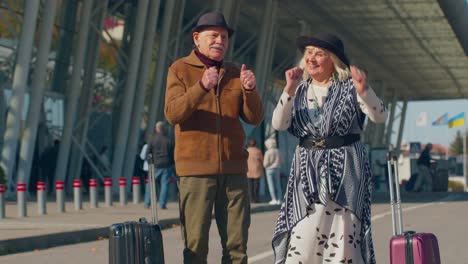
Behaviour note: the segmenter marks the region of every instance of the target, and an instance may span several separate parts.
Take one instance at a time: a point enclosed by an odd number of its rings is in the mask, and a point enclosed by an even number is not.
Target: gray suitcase
[[[110,225],[109,242],[109,264],[164,264],[164,256],[163,243],[161,229],[158,223],[156,204],[156,189],[154,175],[154,167],[152,163],[152,154],[148,153],[149,173],[149,179],[151,199],[152,222],[150,224],[145,218],[141,218],[138,222],[134,221],[114,224]]]

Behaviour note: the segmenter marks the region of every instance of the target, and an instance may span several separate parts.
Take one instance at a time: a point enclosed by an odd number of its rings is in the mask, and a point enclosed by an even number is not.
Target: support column
[[[267,85],[272,68],[272,58],[274,54],[274,47],[275,31],[276,17],[278,2],[275,0],[271,0],[267,2],[266,11],[263,16],[262,29],[259,42],[257,46],[257,53],[255,67],[255,71],[257,83],[257,89],[263,101],[266,102],[265,97],[266,92],[268,89]],[[262,146],[265,138],[265,122],[263,122],[258,128],[254,130],[259,145]]]
[[[217,1],[216,5],[219,5],[215,9],[222,11],[229,26],[235,31],[237,30],[238,19],[240,10],[240,1],[229,0],[225,0],[223,1]],[[225,55],[225,60],[227,60],[231,61],[233,58],[233,52],[235,47],[236,35],[235,33],[229,40],[229,46],[227,51]],[[223,4],[218,4],[219,2],[223,2]]]
[[[393,130],[393,125],[395,117],[395,113],[397,101],[397,94],[396,89],[392,89],[392,98],[390,110],[389,115],[389,119],[387,125],[386,134],[385,143],[387,146],[391,144],[391,138]]]
[[[54,71],[52,83],[52,90],[58,92],[65,93],[66,81],[69,75],[68,71],[70,66],[71,52],[72,52],[73,40],[75,29],[77,12],[78,8],[78,1],[62,1],[61,19],[60,24],[61,24],[60,31],[60,39],[58,44],[57,53],[57,57],[55,61]]]
[[[463,131],[462,129],[463,137],[463,173],[465,181],[465,188],[468,192],[468,168],[467,143],[468,145],[467,138],[468,130],[466,129]]]
[[[20,157],[18,167],[18,182],[24,182],[28,187],[30,178],[32,162],[37,135],[38,126],[40,119],[41,108],[46,82],[45,83],[47,66],[50,50],[52,35],[52,31],[55,17],[57,0],[47,0],[43,9],[43,18],[40,31],[40,39],[37,52],[37,59],[35,67],[31,90],[30,102],[24,131],[21,142]]]
[[[175,59],[179,57],[180,51],[180,47],[183,42],[184,39],[182,35],[182,27],[184,12],[186,4],[186,0],[177,0],[178,4],[176,9],[179,13],[176,15],[174,15],[174,21],[173,25],[175,25],[174,31],[176,31],[175,36],[176,38],[174,47],[173,52],[173,58]]]
[[[400,116],[400,121],[398,135],[396,144],[395,149],[399,152],[401,147],[401,143],[403,134],[404,124],[406,117],[407,104],[407,100],[406,98],[403,102],[403,105]]]
[[[257,36],[253,35],[248,39],[234,52],[233,57],[237,58],[241,58],[242,57],[253,48],[257,41]]]
[[[87,52],[85,60],[86,64],[83,77],[83,91],[81,96],[80,96],[78,108],[80,120],[77,124],[74,125],[75,137],[74,143],[72,149],[69,169],[68,169],[70,177],[74,179],[80,179],[83,159],[83,153],[80,147],[76,146],[77,143],[83,146],[86,144],[89,121],[92,109],[92,102],[94,93],[96,72],[99,57],[100,41],[99,41],[103,23],[107,12],[107,0],[95,2],[94,9],[97,10],[95,17],[91,21],[96,30],[91,30],[87,43]],[[90,183],[86,181],[81,182],[84,186]]]
[[[264,92],[268,74],[271,70],[271,65],[267,65],[270,59],[272,48],[274,31],[274,27],[276,18],[277,2],[276,0],[267,1],[266,11],[263,18],[261,35],[260,40],[257,47],[257,53],[255,70],[257,82],[257,88],[261,95]]]
[[[7,105],[7,101],[4,92],[4,85],[0,86],[0,111],[1,113],[5,113],[7,108],[6,103]],[[6,118],[4,114],[2,115],[0,115],[0,135],[4,135],[4,134],[6,127],[5,128]],[[0,149],[3,149],[3,137],[0,137]]]
[[[385,126],[385,124],[376,124],[372,122],[372,129],[368,132],[372,131],[371,138],[371,146],[372,148],[381,147],[383,144],[383,134]],[[383,100],[382,96],[384,93],[384,85],[383,81],[379,80],[375,80],[371,85],[375,92],[377,96]]]
[[[116,84],[113,91],[112,117],[112,128],[111,130],[112,146],[116,145],[116,141],[118,129],[120,124],[120,115],[121,113],[124,95],[124,87],[126,78],[128,71],[129,57],[129,53],[130,41],[133,40],[133,31],[136,18],[136,7],[129,1],[123,1],[121,9],[123,9],[122,12],[125,18],[124,23],[124,30],[121,42],[121,47],[118,53],[117,58],[123,58],[123,64],[119,63],[118,73],[116,79]],[[109,150],[112,152],[114,151],[114,146]]]
[[[167,70],[167,65],[166,65],[168,50],[169,36],[171,29],[172,18],[174,11],[175,1],[166,1],[166,3],[162,27],[160,42],[157,59],[157,64],[155,68],[154,76],[155,76],[152,87],[152,96],[150,106],[150,114],[146,131],[145,135],[149,135],[153,130],[154,125],[156,122],[156,120],[160,120],[164,119],[163,108],[165,96],[165,81]]]
[[[216,10],[222,10],[223,6],[223,0],[215,0],[214,3],[213,7],[215,11]]]
[[[290,56],[285,58],[279,63],[275,64],[271,74],[272,78],[284,78],[284,71],[292,65],[296,65],[294,64],[300,59],[296,59],[295,60],[296,56]],[[273,97],[276,102],[277,102],[278,97]]]
[[[300,22],[299,20],[300,28],[300,35],[302,36],[306,36],[311,34],[311,29],[310,24],[303,20],[301,20]],[[302,53],[297,49],[296,50],[296,62],[299,62],[300,58],[301,60],[304,54]]]
[[[144,30],[140,30],[145,27],[146,18],[146,14],[148,6],[148,0],[138,1],[137,14],[133,37],[130,49],[130,55],[126,81],[124,91],[123,103],[120,115],[116,141],[116,145],[114,149],[112,167],[112,177],[115,182],[122,176],[126,148],[129,130],[131,113],[132,109],[135,92],[135,88],[137,80],[138,66],[139,66]],[[112,190],[117,191],[117,187]]]
[[[156,31],[160,5],[160,0],[152,0],[150,4],[147,16],[147,20],[139,69],[139,75],[137,79],[137,86],[135,96],[135,100],[133,106],[131,122],[126,154],[124,172],[124,177],[129,181],[133,173],[135,161],[135,158],[138,152],[138,141],[140,133],[141,123],[145,100],[147,93],[147,86],[150,68],[151,68],[152,53],[154,44],[154,39]],[[153,126],[152,124],[148,124],[148,126]]]
[[[12,185],[12,181],[14,170],[18,144],[18,137],[22,120],[22,116],[24,96],[27,83],[34,39],[34,35],[38,13],[40,1],[26,1],[25,4],[24,18],[22,26],[15,69],[13,74],[12,93],[9,102],[9,109],[7,116],[6,129],[4,134],[2,154],[0,165],[4,168],[6,180],[8,181],[7,188],[7,196],[12,191],[9,187]]]
[[[275,23],[272,28],[272,33],[269,39],[270,44],[269,45],[269,51],[267,54],[267,58],[265,70],[263,74],[264,74],[264,85],[261,96],[266,104],[267,93],[271,92],[272,85],[271,81],[273,61],[275,52],[276,45],[277,31],[277,27]],[[274,13],[276,14],[276,9]]]
[[[64,181],[66,178],[66,174],[72,139],[73,126],[75,122],[78,101],[81,90],[81,75],[84,63],[84,59],[86,50],[86,41],[88,37],[89,28],[93,4],[93,0],[84,1],[83,4],[80,22],[80,28],[77,41],[77,45],[75,49],[73,70],[70,82],[70,86],[67,90],[66,107],[64,122],[64,126],[62,138],[60,145],[55,175],[55,179]]]

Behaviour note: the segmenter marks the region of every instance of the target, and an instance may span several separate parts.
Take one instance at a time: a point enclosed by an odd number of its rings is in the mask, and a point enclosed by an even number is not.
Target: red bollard
[[[140,203],[140,178],[136,176],[133,176],[132,179],[132,185],[133,199],[133,203],[136,204]]]
[[[5,186],[4,184],[0,184],[0,219],[6,218],[5,217],[5,204],[4,200]]]
[[[38,213],[40,215],[45,215],[46,213],[46,182],[38,181],[36,184],[37,195]]]
[[[56,196],[57,208],[57,212],[61,213],[65,212],[65,199],[64,194],[65,182],[61,180],[57,180],[56,183]]]
[[[106,178],[104,179],[105,195],[105,206],[107,207],[111,207],[113,203],[112,200],[112,179],[110,178]]]
[[[25,217],[27,216],[26,199],[26,189],[27,191],[26,184],[24,183],[17,183],[17,194],[18,212],[18,217]]]
[[[80,179],[76,179],[74,180],[73,181],[74,199],[75,210],[81,210],[82,208],[82,196],[81,198],[82,190],[82,182]]]
[[[96,179],[90,179],[89,182],[89,192],[90,204],[90,208],[96,208],[98,207],[97,198],[97,192],[98,180]]]
[[[119,184],[120,192],[119,190],[120,203],[122,206],[126,205],[127,201],[126,200],[126,178],[122,177],[120,177],[119,180]]]

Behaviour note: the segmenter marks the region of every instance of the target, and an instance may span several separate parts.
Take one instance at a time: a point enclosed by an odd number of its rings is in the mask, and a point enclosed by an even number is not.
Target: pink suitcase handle
[[[392,217],[393,236],[403,234],[404,230],[403,229],[403,224],[401,203],[400,190],[399,186],[398,165],[398,158],[396,154],[391,145],[390,144],[389,151],[387,154],[389,182],[390,196],[390,201]],[[396,195],[396,205],[395,202],[395,193]],[[397,217],[397,212],[398,210],[398,220]],[[398,221],[398,227],[397,224],[397,219]],[[391,170],[393,166],[393,171]]]

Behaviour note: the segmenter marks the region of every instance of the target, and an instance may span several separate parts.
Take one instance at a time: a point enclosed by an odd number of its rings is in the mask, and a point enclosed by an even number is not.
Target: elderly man
[[[184,254],[184,263],[207,263],[209,231],[213,206],[223,249],[222,263],[247,263],[247,249],[248,229],[250,225],[250,208],[246,175],[247,169],[247,153],[244,149],[245,135],[239,118],[250,124],[257,125],[263,120],[263,107],[256,89],[256,80],[254,74],[243,65],[240,69],[234,65],[223,61],[233,30],[229,28],[222,14],[217,12],[210,12],[201,16],[193,30],[193,40],[196,47],[189,55],[174,62],[168,72],[165,102],[165,114],[168,121],[175,125],[175,158],[176,170],[179,177],[180,211],[181,226],[185,244]]]

